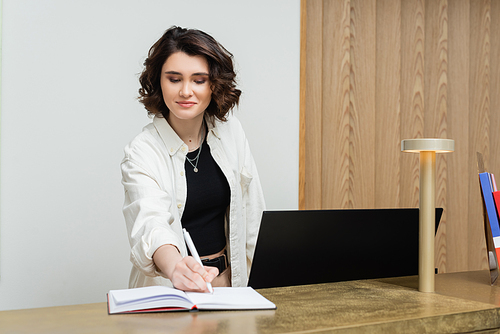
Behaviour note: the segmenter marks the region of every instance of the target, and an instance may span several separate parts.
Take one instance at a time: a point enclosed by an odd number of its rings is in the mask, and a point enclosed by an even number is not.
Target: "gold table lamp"
[[[436,153],[454,152],[454,140],[448,139],[420,138],[422,139],[406,139],[401,141],[401,151],[408,152],[419,153],[420,164],[419,189],[419,291],[424,292],[435,292],[435,287],[434,279],[435,271],[434,253],[435,225],[435,185],[436,163]]]

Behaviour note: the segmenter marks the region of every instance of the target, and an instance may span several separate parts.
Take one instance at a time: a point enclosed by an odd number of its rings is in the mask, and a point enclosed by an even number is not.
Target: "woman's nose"
[[[189,97],[193,95],[192,90],[189,84],[190,83],[185,83],[182,87],[179,94],[180,94],[181,97]]]

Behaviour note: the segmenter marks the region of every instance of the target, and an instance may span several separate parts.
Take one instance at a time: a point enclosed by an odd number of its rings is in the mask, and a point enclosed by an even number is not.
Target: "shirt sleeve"
[[[181,240],[172,227],[175,217],[172,207],[174,206],[173,194],[161,188],[155,174],[146,168],[147,161],[138,161],[126,157],[121,163],[122,181],[125,191],[125,200],[123,210],[126,223],[131,250],[131,263],[147,276],[154,276],[161,275],[154,264],[152,257],[155,251],[162,245],[171,244],[180,249]]]

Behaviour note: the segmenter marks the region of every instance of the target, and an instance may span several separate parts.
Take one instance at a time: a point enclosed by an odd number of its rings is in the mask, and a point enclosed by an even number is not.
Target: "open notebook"
[[[186,292],[173,288],[162,286],[152,286],[139,288],[116,290],[111,290],[108,294],[108,314],[127,313],[158,312],[200,310],[246,310],[269,309],[276,309],[276,305],[262,296],[250,287],[218,287],[214,288],[214,293],[204,293]]]

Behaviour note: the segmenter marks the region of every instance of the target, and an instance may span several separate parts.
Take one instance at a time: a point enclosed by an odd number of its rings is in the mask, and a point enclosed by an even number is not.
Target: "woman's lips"
[[[176,103],[182,107],[187,108],[194,106],[197,103],[190,101],[177,101]]]

